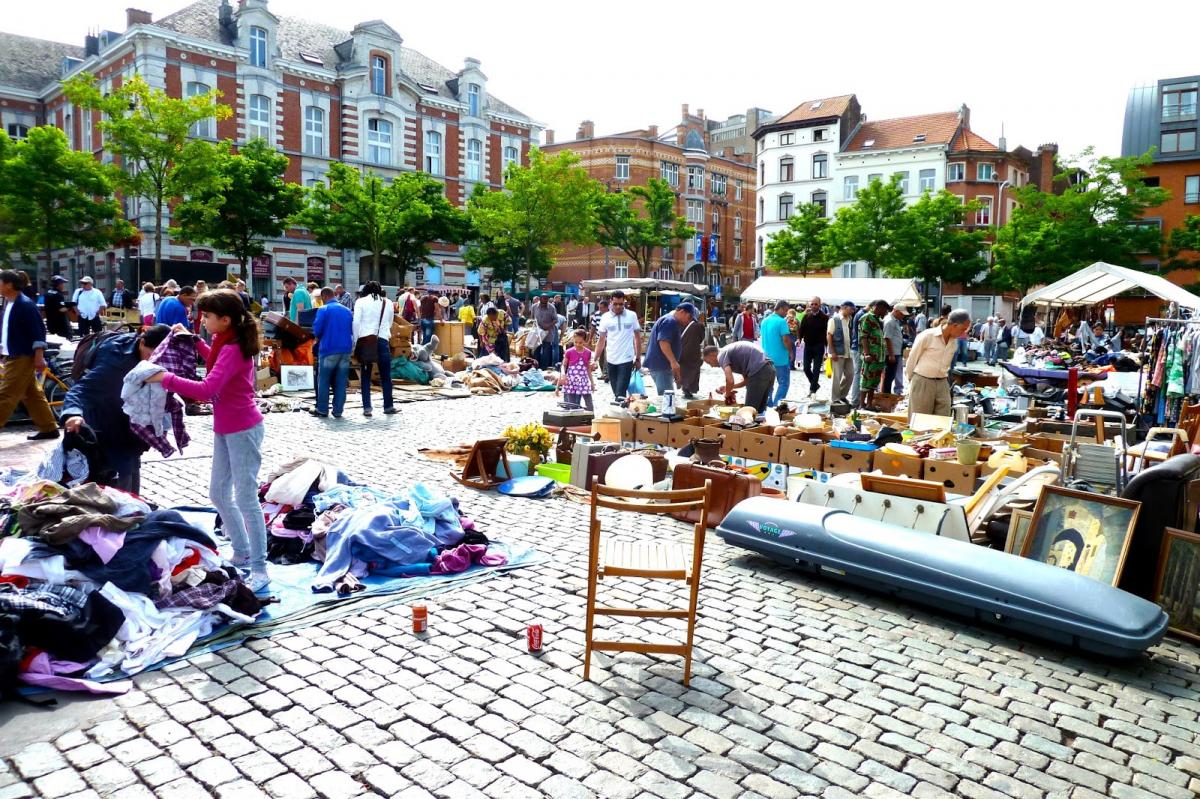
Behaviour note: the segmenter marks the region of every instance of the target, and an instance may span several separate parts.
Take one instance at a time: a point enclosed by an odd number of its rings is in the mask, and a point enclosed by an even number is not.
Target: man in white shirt
[[[981,327],[980,335],[983,345],[983,352],[984,358],[989,365],[996,365],[999,340],[1003,327],[993,316],[989,316],[985,324]]]
[[[1031,345],[1037,347],[1042,345],[1046,337],[1041,325],[1035,325],[1034,330],[1031,332],[1029,337]]]
[[[928,328],[928,317],[923,307],[914,319],[914,329],[916,334],[923,332]]]
[[[103,328],[102,310],[108,305],[101,291],[93,287],[93,279],[89,276],[85,276],[80,281],[81,285],[76,291],[73,298],[79,317],[79,333],[81,337],[91,332],[100,332]]]
[[[827,327],[827,348],[831,361],[832,373],[831,402],[836,403],[846,402],[854,372],[853,353],[850,348],[851,338],[850,321],[856,310],[855,304],[848,300],[842,303],[838,312],[830,317]]]
[[[379,283],[374,280],[364,284],[360,297],[355,303],[353,315],[353,332],[355,344],[355,352],[361,364],[360,380],[363,402],[363,415],[370,418],[373,414],[371,404],[371,379],[372,367],[378,363],[383,395],[384,413],[390,415],[398,412],[394,405],[391,371],[391,353],[389,344],[394,313],[394,305],[385,296]],[[359,341],[367,336],[377,336],[374,353],[370,352],[369,341]]]
[[[641,325],[636,313],[626,309],[626,299],[624,293],[618,290],[610,298],[609,311],[601,316],[598,329],[600,335],[596,355],[597,362],[606,355],[608,379],[616,400],[626,396],[633,369],[641,369]]]
[[[949,416],[951,412],[951,397],[948,375],[957,347],[957,339],[969,329],[971,322],[969,312],[961,308],[951,312],[940,327],[926,330],[916,337],[904,370],[910,389],[909,412]]]

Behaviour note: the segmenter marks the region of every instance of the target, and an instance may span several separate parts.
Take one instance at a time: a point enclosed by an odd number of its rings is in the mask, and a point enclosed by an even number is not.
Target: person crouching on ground
[[[249,569],[248,586],[257,593],[264,591],[271,585],[266,566],[267,533],[257,491],[264,429],[263,417],[255,405],[255,356],[260,352],[260,332],[255,318],[245,311],[241,298],[232,290],[218,289],[204,294],[197,301],[196,307],[212,339],[212,345],[197,340],[198,352],[205,360],[207,370],[204,379],[197,381],[188,380],[167,372],[160,372],[148,378],[146,382],[161,382],[165,389],[193,400],[212,403],[214,437],[210,497],[223,522],[225,532],[233,544],[233,565]],[[173,329],[187,332],[186,326],[176,325]]]

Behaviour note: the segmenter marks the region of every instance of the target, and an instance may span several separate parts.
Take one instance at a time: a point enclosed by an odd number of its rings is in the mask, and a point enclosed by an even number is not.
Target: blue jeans
[[[625,397],[628,393],[629,384],[632,376],[634,361],[624,363],[616,364],[609,362],[606,366],[609,383],[615,399],[619,399]]]
[[[969,362],[969,348],[967,339],[957,339],[956,350],[955,354],[952,360],[952,366],[960,361],[966,366]]]
[[[675,386],[672,372],[670,368],[662,370],[650,370],[650,375],[660,396],[665,392],[670,390],[674,390]]]
[[[783,365],[775,364],[776,387],[774,397],[768,404],[771,407],[776,406],[781,400],[785,399],[790,388],[790,380],[791,364],[787,364]]]
[[[224,533],[232,541],[234,556],[239,560],[245,559],[252,572],[264,572],[266,568],[267,531],[258,495],[257,477],[261,464],[261,447],[264,435],[264,424],[260,422],[252,428],[234,433],[214,435],[212,467],[210,485],[210,501],[220,515]]]
[[[317,388],[316,409],[319,414],[329,413],[329,396],[331,385],[333,390],[333,415],[342,416],[347,390],[347,385],[350,366],[350,353],[337,353],[321,357],[317,381]]]
[[[536,358],[538,362],[539,368],[546,369],[555,366],[557,362],[555,356],[555,343],[552,337],[557,334],[549,333],[547,339],[542,342],[536,351]]]
[[[435,320],[420,319],[420,326],[422,338],[422,345],[428,344],[434,334]]]
[[[998,340],[985,340],[983,343],[984,347],[983,354],[985,359],[988,364],[993,365],[997,362]]]
[[[394,404],[391,371],[391,356],[390,349],[387,339],[380,337],[378,341],[378,366],[380,371],[383,396],[384,410],[392,408]],[[361,366],[360,377],[364,411],[371,411],[371,379],[372,369],[375,364],[367,363]]]

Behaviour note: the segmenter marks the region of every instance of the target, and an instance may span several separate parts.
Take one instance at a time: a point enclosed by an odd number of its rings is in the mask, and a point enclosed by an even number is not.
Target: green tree
[[[1182,226],[1171,231],[1168,242],[1167,249],[1170,259],[1167,264],[1169,269],[1196,268],[1200,267],[1200,215],[1190,215],[1185,220]]]
[[[125,219],[119,202],[113,198],[115,169],[99,164],[90,153],[71,151],[64,132],[49,125],[31,128],[24,141],[12,142],[0,131],[0,253],[17,252],[27,263],[34,263],[38,252],[45,252],[48,264],[52,250],[67,246],[104,248],[130,238],[137,232]]]
[[[118,186],[125,195],[145,199],[154,209],[154,271],[156,283],[162,280],[162,237],[164,225],[164,212],[168,204],[188,194],[193,187],[186,183],[186,172],[175,168],[189,142],[189,131],[195,123],[208,119],[225,119],[232,113],[229,107],[218,103],[221,93],[217,91],[185,98],[172,98],[160,89],[152,89],[142,77],[136,75],[108,93],[101,93],[93,75],[82,73],[64,83],[63,90],[68,100],[78,107],[102,112],[103,117],[99,124],[106,150],[118,157],[123,168]]]
[[[303,207],[304,188],[283,179],[289,160],[261,139],[255,139],[235,154],[227,141],[213,147],[206,142],[196,141],[188,145],[179,161],[177,172],[192,189],[174,210],[175,232],[184,239],[208,244],[238,257],[241,277],[247,276],[247,266],[250,260],[265,253],[264,239],[277,238],[285,232],[289,222]]]
[[[826,236],[830,222],[823,207],[817,204],[809,203],[800,206],[787,220],[787,226],[770,237],[765,248],[767,266],[783,274],[798,274],[805,276],[816,267],[821,267],[825,264],[823,256],[827,245]]]
[[[308,204],[298,217],[298,222],[309,229],[318,243],[334,248],[364,250],[371,253],[371,269],[365,274],[379,277],[380,258],[384,251],[386,217],[388,210],[386,202],[386,188],[378,175],[369,172],[363,173],[343,163],[332,162],[327,174],[328,186],[319,183],[309,191]]]
[[[695,236],[695,229],[689,226],[684,218],[676,213],[676,194],[668,182],[658,178],[650,178],[646,186],[632,186],[628,190],[602,194],[597,189],[595,241],[604,246],[615,247],[625,253],[636,267],[638,276],[644,278],[655,265],[655,253]]]
[[[407,271],[422,264],[437,265],[430,257],[430,243],[435,241],[457,244],[465,243],[471,236],[470,223],[465,213],[456,207],[446,198],[444,188],[440,181],[423,172],[409,172],[398,175],[384,191],[383,203],[385,208],[381,244],[385,252],[391,255],[398,272],[398,284],[405,285]]]
[[[997,287],[1027,291],[1031,286],[1053,282],[1097,261],[1140,269],[1142,255],[1160,255],[1164,243],[1159,226],[1140,223],[1147,211],[1162,204],[1170,195],[1164,189],[1146,185],[1144,168],[1151,163],[1151,153],[1136,157],[1094,157],[1090,148],[1056,177],[1056,182],[1078,177],[1062,194],[1043,193],[1031,185],[1012,190],[1018,205],[1007,224],[997,232],[994,267],[989,280]]]
[[[567,243],[585,245],[594,241],[594,213],[599,187],[578,164],[580,157],[566,150],[551,158],[534,147],[530,152],[530,165],[510,164],[505,177],[505,190],[475,192],[468,202],[468,213],[479,236],[506,250],[522,253],[520,272],[528,286],[532,278],[548,275],[545,256],[552,260],[560,246]]]
[[[526,254],[523,250],[482,237],[477,237],[468,244],[464,252],[464,257],[468,269],[474,271],[489,270],[491,280],[502,284],[508,282],[515,286],[523,275],[527,273],[527,265]],[[554,262],[546,250],[540,248],[534,254],[532,275],[539,276],[547,276]]]
[[[859,192],[854,204],[839,209],[826,234],[825,260],[829,263],[852,261],[865,261],[872,275],[879,269],[887,275],[902,264],[903,254],[897,244],[904,225],[905,205],[903,193],[899,187],[900,175],[893,175],[888,183],[875,180]]]
[[[906,209],[897,240],[898,263],[889,270],[889,276],[914,278],[926,283],[947,282],[969,284],[987,267],[981,255],[988,233],[986,229],[966,230],[965,223],[981,206],[976,202],[965,204],[955,196],[943,190],[937,193],[926,192],[918,201]]]

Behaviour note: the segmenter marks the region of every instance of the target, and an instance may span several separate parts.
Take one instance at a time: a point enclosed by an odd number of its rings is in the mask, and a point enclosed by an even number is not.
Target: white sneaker
[[[269,575],[265,572],[252,572],[246,584],[255,594],[259,594],[267,592],[270,586],[271,582]]]

